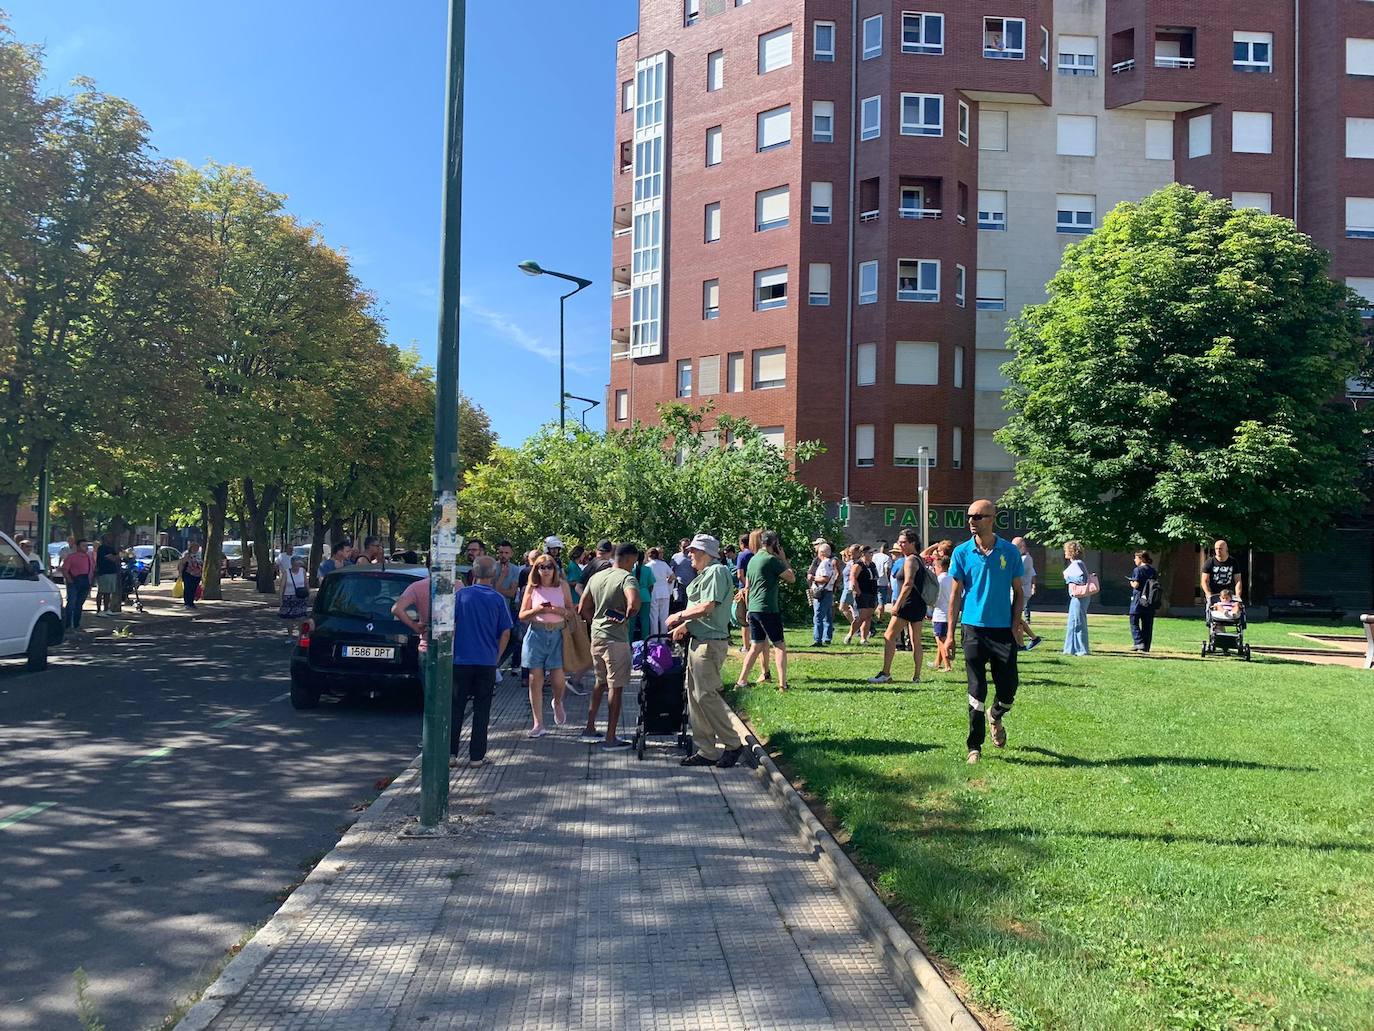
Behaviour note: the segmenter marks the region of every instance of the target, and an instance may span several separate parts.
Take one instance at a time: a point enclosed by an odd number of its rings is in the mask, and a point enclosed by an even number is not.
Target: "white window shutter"
[[[758,147],[762,149],[788,142],[791,136],[790,105],[760,113],[758,120]]]
[[[1272,124],[1273,116],[1271,112],[1233,111],[1232,151],[1236,153],[1245,153],[1268,154],[1272,152]]]
[[[1154,160],[1173,160],[1173,122],[1160,119],[1147,119],[1146,124],[1146,158]]]
[[[1212,114],[1206,114],[1189,119],[1188,127],[1188,158],[1195,158],[1210,155],[1212,151]]]
[[[927,342],[903,342],[896,343],[895,360],[895,380],[896,384],[938,385],[939,350],[938,344]]]
[[[858,345],[856,352],[856,384],[861,385],[873,385],[876,381],[876,343],[863,343]]]

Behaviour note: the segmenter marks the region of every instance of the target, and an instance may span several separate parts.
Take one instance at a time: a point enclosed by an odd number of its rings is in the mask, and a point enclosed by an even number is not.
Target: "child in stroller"
[[[1218,600],[1208,606],[1206,612],[1208,635],[1202,649],[1202,655],[1215,654],[1219,649],[1226,655],[1234,651],[1236,655],[1248,661],[1251,657],[1250,647],[1243,641],[1246,627],[1245,609],[1243,603],[1234,597],[1232,591],[1223,589]]]

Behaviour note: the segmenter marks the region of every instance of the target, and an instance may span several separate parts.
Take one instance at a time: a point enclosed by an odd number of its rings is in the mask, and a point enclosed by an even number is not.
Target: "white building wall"
[[[1170,112],[1106,111],[1104,104],[1105,81],[1110,72],[1105,24],[1106,0],[1057,0],[1054,17],[1056,36],[1052,41],[1051,59],[1055,72],[1052,106],[982,103],[982,109],[1008,111],[1008,135],[1006,151],[979,151],[979,189],[1007,192],[1007,230],[979,232],[979,268],[1007,270],[1006,311],[977,311],[976,338],[978,351],[1005,351],[1007,324],[1024,306],[1045,300],[1045,285],[1058,269],[1064,248],[1083,237],[1056,232],[1056,206],[1058,194],[1095,195],[1095,226],[1119,202],[1137,200],[1174,180],[1174,160],[1147,158],[1147,120],[1172,120]],[[988,437],[1006,422],[998,385],[975,382],[975,463],[974,496],[998,497],[1012,483],[1011,460]],[[1057,155],[1058,115],[1089,115],[1096,118],[1096,156],[1090,157]],[[1091,77],[1057,72],[1058,35],[1097,37],[1097,74]]]

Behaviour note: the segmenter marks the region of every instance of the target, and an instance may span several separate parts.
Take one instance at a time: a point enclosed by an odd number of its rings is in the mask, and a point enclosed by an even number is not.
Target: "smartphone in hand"
[[[605,614],[606,618],[610,621],[620,623],[625,621],[627,617],[626,613],[622,611],[613,609],[608,609]]]

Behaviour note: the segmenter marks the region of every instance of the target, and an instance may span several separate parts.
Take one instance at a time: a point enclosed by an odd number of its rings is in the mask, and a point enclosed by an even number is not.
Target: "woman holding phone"
[[[522,651],[522,666],[529,671],[529,696],[533,719],[529,737],[543,737],[547,732],[543,722],[543,689],[546,673],[552,685],[554,721],[559,727],[567,723],[563,702],[565,683],[563,665],[563,629],[565,621],[575,616],[571,592],[557,561],[548,555],[540,555],[534,564],[523,595],[518,618],[527,625]]]

